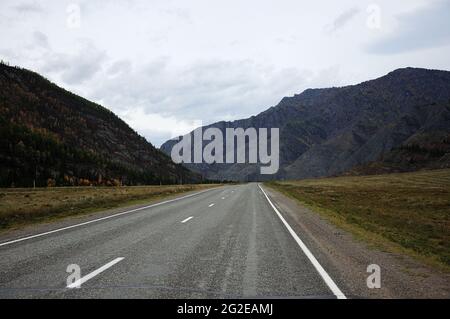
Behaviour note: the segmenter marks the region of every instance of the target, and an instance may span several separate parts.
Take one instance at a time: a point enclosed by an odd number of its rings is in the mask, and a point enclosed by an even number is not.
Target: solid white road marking
[[[192,216],[191,216],[187,218],[182,221],[181,222],[181,223],[185,223],[194,217]]]
[[[211,207],[215,205],[214,203],[213,203],[208,206],[209,207]]]
[[[278,210],[271,201],[262,187],[258,184],[259,187],[265,196],[267,200],[282,222],[305,254],[318,272],[324,281],[333,293],[338,299],[347,299],[347,298],[320,264],[315,257],[291,227],[286,221]]]
[[[67,286],[67,288],[75,288],[79,287],[84,283],[109,268],[124,259],[124,257],[119,257],[108,263],[98,269],[79,279],[73,283]]]
[[[176,201],[180,200],[201,194],[205,192],[217,189],[217,187],[202,191],[192,194],[187,195],[177,198],[161,202],[146,206],[123,212],[96,219],[81,223],[69,226],[42,233],[21,238],[6,242],[0,243],[0,247],[19,242],[39,237],[66,230],[78,227],[105,220],[119,216],[154,207]]]

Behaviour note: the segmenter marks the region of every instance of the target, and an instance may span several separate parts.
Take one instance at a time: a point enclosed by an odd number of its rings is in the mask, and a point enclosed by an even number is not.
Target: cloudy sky
[[[0,0],[0,58],[10,63],[34,70],[67,89],[99,103],[115,112],[131,126],[157,146],[170,137],[186,133],[200,124],[207,124],[220,120],[231,120],[254,115],[279,102],[283,96],[290,96],[310,87],[342,86],[381,76],[394,69],[409,66],[450,70],[450,0],[408,0],[388,1],[342,0],[338,1],[264,0],[202,0],[44,1]]]

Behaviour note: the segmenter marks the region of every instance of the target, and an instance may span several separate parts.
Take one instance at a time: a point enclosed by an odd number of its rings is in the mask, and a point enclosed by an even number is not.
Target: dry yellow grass
[[[189,191],[200,190],[216,186],[211,184],[204,184],[202,185],[181,185],[159,186],[115,187],[71,187],[49,188],[25,189],[0,189],[0,229],[4,229],[24,224],[28,224],[73,215],[87,213],[143,202],[153,201],[168,196]]]
[[[344,177],[277,182],[268,183],[273,187],[313,208],[317,208],[319,212],[337,224],[349,230],[356,230],[360,236],[373,242],[373,239],[381,237],[401,247],[415,255],[423,258],[432,262],[437,262],[450,269],[450,169],[443,170],[423,171],[411,173],[350,177]]]

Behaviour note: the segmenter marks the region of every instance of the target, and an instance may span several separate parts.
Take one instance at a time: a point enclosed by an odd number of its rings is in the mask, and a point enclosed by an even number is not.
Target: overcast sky
[[[299,93],[307,88],[338,86],[356,83],[381,76],[397,68],[411,66],[450,70],[450,0],[409,0],[387,1],[343,0],[338,1],[264,0],[186,0],[104,1],[97,0],[75,1],[18,1],[0,0],[0,58],[10,63],[34,70],[67,89],[99,103],[113,111],[156,146],[173,136],[186,133],[200,124],[209,124],[216,121],[237,119],[254,115],[278,103],[282,97]]]

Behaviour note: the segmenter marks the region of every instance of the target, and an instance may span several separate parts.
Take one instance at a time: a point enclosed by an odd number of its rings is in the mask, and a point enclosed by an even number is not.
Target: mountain
[[[379,174],[414,171],[425,169],[437,169],[450,167],[450,135],[444,131],[450,127],[450,118],[446,113],[446,121],[447,128],[437,131],[423,131],[415,134],[399,146],[382,155],[379,160],[367,163],[353,168],[349,171],[344,175],[358,175]],[[440,122],[445,124],[445,121]]]
[[[252,164],[185,164],[185,166],[202,174],[207,178],[243,180],[293,179],[339,175],[354,170],[360,173],[375,171],[377,166],[381,171],[402,171],[423,168],[433,168],[450,167],[450,72],[444,71],[413,68],[406,68],[396,70],[380,78],[354,85],[337,88],[309,89],[298,95],[283,98],[278,105],[250,118],[229,122],[218,122],[203,128],[216,127],[224,132],[226,128],[280,128],[280,169],[276,175],[260,175],[258,165]],[[176,141],[170,140],[162,145],[161,150],[169,154]]]
[[[201,176],[173,163],[170,158],[149,143],[112,112],[101,106],[69,92],[57,86],[36,73],[1,63],[0,68],[0,187],[17,187],[65,185],[129,185],[171,183],[187,183],[201,181]]]

